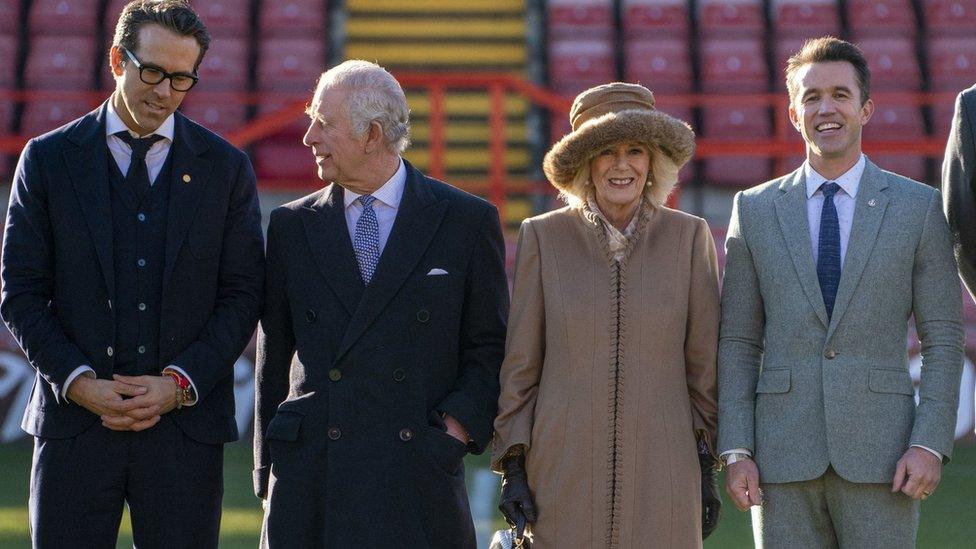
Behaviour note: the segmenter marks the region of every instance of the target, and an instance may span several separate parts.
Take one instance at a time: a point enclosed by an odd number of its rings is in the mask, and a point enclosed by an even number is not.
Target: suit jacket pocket
[[[872,369],[869,373],[869,389],[876,393],[901,394],[914,396],[914,389],[913,382],[910,375],[907,371],[901,370]]]
[[[756,388],[756,393],[786,393],[790,391],[791,385],[791,371],[788,369],[780,369],[768,370],[764,369],[761,373]]]
[[[272,440],[290,442],[295,442],[298,440],[304,415],[290,411],[278,411],[272,419],[268,426],[265,438],[268,440]]]

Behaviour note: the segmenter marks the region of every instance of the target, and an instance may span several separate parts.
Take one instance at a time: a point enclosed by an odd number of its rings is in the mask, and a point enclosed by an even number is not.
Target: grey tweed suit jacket
[[[727,256],[722,295],[722,319],[719,350],[719,452],[745,447],[753,451],[763,483],[797,482],[817,478],[831,465],[844,480],[862,483],[891,483],[897,461],[910,445],[923,445],[951,457],[963,353],[961,294],[947,224],[941,209],[940,193],[935,189],[880,169],[868,160],[858,191],[853,222],[832,318],[828,321],[812,255],[806,208],[805,179],[802,169],[736,195],[726,244]],[[908,319],[914,314],[923,360],[920,402],[916,407],[906,351]]]

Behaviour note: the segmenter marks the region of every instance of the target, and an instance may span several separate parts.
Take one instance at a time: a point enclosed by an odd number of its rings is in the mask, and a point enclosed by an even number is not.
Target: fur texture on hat
[[[651,203],[657,206],[663,205],[676,183],[679,169],[691,159],[695,149],[694,132],[687,123],[649,107],[637,109],[632,108],[604,114],[583,122],[577,129],[566,135],[549,150],[544,159],[543,168],[548,179],[572,204],[585,199],[585,188],[579,184],[577,177],[581,170],[587,170],[584,180],[588,179],[589,161],[608,145],[623,141],[635,141],[644,144],[651,152],[651,176],[644,193]],[[595,88],[584,92],[577,97],[577,103],[585,95],[592,92]],[[636,85],[615,83],[604,87],[619,85],[632,86]]]

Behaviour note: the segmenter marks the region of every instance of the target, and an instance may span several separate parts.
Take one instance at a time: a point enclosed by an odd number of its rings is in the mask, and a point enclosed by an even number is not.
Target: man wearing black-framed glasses
[[[211,40],[205,26],[185,0],[134,0],[121,13],[108,59],[117,89],[97,110],[27,144],[15,174],[0,265],[3,288],[0,313],[38,373],[22,426],[35,440],[30,499],[31,534],[34,547],[94,546],[115,547],[124,505],[130,509],[134,542],[139,547],[217,547],[221,509],[223,444],[238,438],[233,391],[233,365],[253,333],[260,309],[263,283],[263,241],[254,173],[246,154],[175,111],[197,80],[197,70]]]

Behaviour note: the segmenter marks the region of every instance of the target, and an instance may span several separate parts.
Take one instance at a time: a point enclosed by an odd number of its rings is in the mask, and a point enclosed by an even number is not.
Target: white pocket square
[[[427,274],[427,276],[443,275],[447,275],[449,273],[445,270],[440,268],[432,268]]]

